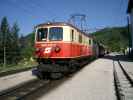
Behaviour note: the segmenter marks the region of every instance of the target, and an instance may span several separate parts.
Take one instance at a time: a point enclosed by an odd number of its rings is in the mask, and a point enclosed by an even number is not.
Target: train
[[[38,65],[33,71],[32,69],[32,73],[38,77],[38,78],[42,79],[49,76],[51,78],[56,78],[60,76],[62,76],[62,74],[75,72],[80,66],[88,62],[90,58],[95,57],[103,56],[105,51],[103,46],[94,39],[93,36],[89,35],[82,31],[80,29],[69,23],[63,22],[50,22],[46,23],[40,24],[35,27],[35,56],[37,63],[38,61]]]

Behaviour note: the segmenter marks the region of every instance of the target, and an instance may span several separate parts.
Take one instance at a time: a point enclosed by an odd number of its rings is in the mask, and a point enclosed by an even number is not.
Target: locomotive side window
[[[48,29],[46,28],[40,28],[39,30],[38,28],[37,35],[37,41],[46,41],[48,32]]]
[[[89,39],[89,45],[91,45],[91,39]]]
[[[71,41],[74,41],[74,30],[71,30]]]
[[[53,27],[49,29],[49,40],[52,41],[56,41],[64,39],[63,38],[63,28],[59,27]]]
[[[83,35],[79,34],[79,42],[82,43],[82,36]]]

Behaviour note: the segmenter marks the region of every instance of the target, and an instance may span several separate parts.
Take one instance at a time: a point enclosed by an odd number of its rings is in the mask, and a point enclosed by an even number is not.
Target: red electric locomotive
[[[56,74],[57,76],[63,74],[61,73],[71,72],[75,71],[79,66],[81,62],[84,62],[89,60],[87,59],[93,56],[94,56],[93,49],[93,38],[90,36],[81,31],[77,28],[74,26],[68,23],[60,22],[56,22],[52,23],[47,23],[41,24],[36,26],[35,39],[35,49],[36,47],[35,55],[39,65],[36,69],[36,72],[34,69],[34,74],[35,72],[38,77],[42,78],[48,74],[52,77]]]

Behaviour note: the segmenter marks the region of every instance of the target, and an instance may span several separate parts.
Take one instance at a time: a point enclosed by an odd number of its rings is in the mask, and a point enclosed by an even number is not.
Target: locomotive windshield
[[[63,38],[63,28],[59,27],[53,27],[49,29],[49,40],[54,41],[62,40]]]
[[[37,35],[37,40],[40,41],[46,41],[48,32],[48,29],[46,28],[40,28],[39,30],[38,28]]]

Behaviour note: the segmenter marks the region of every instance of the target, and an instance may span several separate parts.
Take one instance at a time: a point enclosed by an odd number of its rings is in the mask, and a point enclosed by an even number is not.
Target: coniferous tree
[[[12,61],[13,62],[17,63],[20,59],[21,58],[20,53],[20,46],[18,32],[19,34],[19,28],[17,23],[14,23],[13,27],[11,29],[11,44],[13,45],[11,49],[13,58]]]
[[[19,29],[18,25],[16,24],[18,23],[14,23],[14,24],[11,29],[9,26],[8,21],[6,17],[3,17],[2,22],[1,20],[0,31],[0,63],[4,63],[6,60],[6,64],[10,64],[17,63],[20,59],[21,58],[20,53],[19,37],[18,35]]]
[[[9,30],[9,25],[6,17],[3,17],[2,22],[1,20],[0,33],[0,38],[1,36],[0,44],[1,48],[0,46],[0,63],[4,62],[4,55],[5,57],[6,55],[6,52],[7,48],[9,41],[8,42]],[[5,60],[7,60],[6,56],[5,58]],[[4,49],[5,47],[5,51]],[[5,53],[5,55],[3,54]]]
[[[3,50],[2,47],[3,49],[2,42],[2,36],[1,27],[0,29],[0,63],[2,63],[2,59],[3,55],[2,56],[3,52]],[[1,23],[0,25],[1,26]]]

